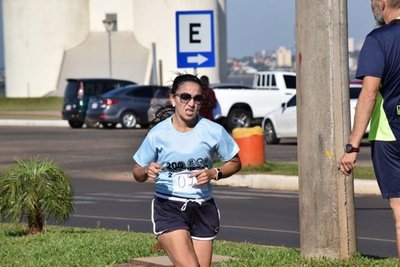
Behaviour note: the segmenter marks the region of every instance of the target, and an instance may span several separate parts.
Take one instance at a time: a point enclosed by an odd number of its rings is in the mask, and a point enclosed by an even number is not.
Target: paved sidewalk
[[[132,260],[128,263],[123,264],[113,265],[110,267],[131,267],[135,266],[148,267],[158,267],[156,266],[172,267],[173,265],[169,258],[166,256],[157,256],[153,257],[137,258]],[[233,258],[227,256],[217,255],[214,254],[212,258],[212,264],[219,263],[219,262],[228,261]]]

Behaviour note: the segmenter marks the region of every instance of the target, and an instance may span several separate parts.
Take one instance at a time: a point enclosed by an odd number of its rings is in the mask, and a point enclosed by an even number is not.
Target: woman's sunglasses
[[[195,103],[199,105],[203,103],[204,101],[204,96],[202,95],[197,95],[193,96],[187,93],[183,93],[179,94],[174,94],[174,96],[178,96],[180,99],[181,103],[185,104],[189,102],[190,102],[191,99],[193,99]]]

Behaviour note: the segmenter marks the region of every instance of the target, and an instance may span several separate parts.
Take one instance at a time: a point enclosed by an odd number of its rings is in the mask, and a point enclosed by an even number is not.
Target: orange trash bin
[[[262,129],[260,126],[249,128],[237,128],[233,129],[232,134],[233,137],[240,149],[239,156],[241,160],[242,166],[256,166],[263,165],[265,161],[264,136]]]

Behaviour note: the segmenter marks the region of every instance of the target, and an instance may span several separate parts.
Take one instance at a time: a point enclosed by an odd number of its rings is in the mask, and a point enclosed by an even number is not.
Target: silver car
[[[161,108],[166,107],[171,105],[170,98],[169,99],[171,88],[167,87],[159,87],[154,94],[154,95],[150,101],[150,106],[147,112],[148,118],[149,123],[152,124],[156,119],[157,111],[161,111]],[[172,114],[173,113],[169,114],[172,115]]]
[[[98,97],[94,97],[90,98],[87,113],[87,120],[93,122],[99,122],[105,128],[115,128],[119,122],[123,128],[136,128],[139,123],[142,128],[148,127],[149,123],[147,112],[150,105],[150,101],[154,94],[158,89],[164,87],[149,85],[131,85],[118,88]]]

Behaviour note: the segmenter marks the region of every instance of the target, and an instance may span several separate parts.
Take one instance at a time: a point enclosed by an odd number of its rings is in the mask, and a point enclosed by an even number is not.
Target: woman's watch
[[[218,180],[222,178],[222,171],[218,168],[214,168],[216,171],[216,173],[214,177],[214,180],[218,181]]]

